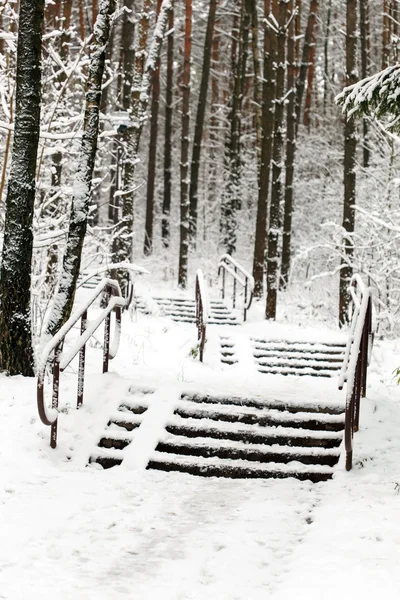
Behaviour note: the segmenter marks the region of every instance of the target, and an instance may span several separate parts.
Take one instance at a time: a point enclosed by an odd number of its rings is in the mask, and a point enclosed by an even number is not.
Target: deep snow
[[[240,361],[234,367],[219,363],[218,335],[210,328],[203,366],[188,355],[196,342],[196,326],[174,324],[165,317],[124,316],[122,346],[107,375],[101,376],[101,350],[93,348],[89,350],[84,406],[78,411],[74,408],[76,381],[74,366],[62,378],[59,447],[53,452],[48,445],[49,431],[37,418],[34,380],[0,376],[0,462],[2,476],[0,490],[0,598],[10,600],[141,600],[159,598],[166,600],[269,600],[351,598],[398,598],[400,593],[400,528],[398,516],[400,500],[400,391],[392,377],[398,362],[400,342],[376,342],[366,398],[362,403],[361,430],[356,436],[354,467],[350,473],[345,472],[342,457],[332,481],[318,485],[294,480],[237,480],[205,479],[179,474],[144,471],[145,457],[159,437],[163,420],[173,409],[174,400],[181,389],[254,394],[281,401],[295,398],[300,385],[310,401],[343,402],[344,392],[336,392],[336,380],[297,379],[257,374],[246,347],[247,335],[264,334],[271,337],[336,340],[342,337],[332,329],[296,329],[294,325],[273,325],[258,321],[259,306],[252,309],[253,322],[241,328],[226,328],[224,334],[235,340]],[[112,412],[123,398],[144,386],[155,388],[158,406],[149,417],[146,436],[136,442],[127,464],[107,471],[86,464]]]

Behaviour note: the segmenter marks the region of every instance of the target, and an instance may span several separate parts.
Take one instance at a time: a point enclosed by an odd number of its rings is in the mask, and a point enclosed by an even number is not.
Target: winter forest
[[[0,1],[0,228],[3,247],[0,292],[0,344],[2,369],[29,374],[32,368],[30,329],[34,345],[42,334],[55,332],[71,312],[78,275],[93,266],[110,267],[123,280],[114,265],[132,261],[155,266],[182,288],[187,287],[188,271],[198,264],[212,265],[222,251],[237,256],[255,276],[255,297],[264,298],[266,319],[274,319],[282,296],[302,297],[309,310],[336,315],[340,323],[346,323],[348,300],[346,288],[351,272],[363,273],[377,290],[378,326],[386,335],[399,333],[398,227],[398,137],[368,109],[361,118],[347,118],[335,99],[345,87],[397,63],[400,3],[396,0],[325,0],[180,0],[100,0],[37,2]],[[22,349],[19,358],[9,357],[10,347]]]

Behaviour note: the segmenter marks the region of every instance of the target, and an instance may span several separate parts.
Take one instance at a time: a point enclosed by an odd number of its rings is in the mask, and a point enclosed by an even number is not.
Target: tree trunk
[[[84,129],[74,185],[74,196],[72,202],[67,242],[64,254],[61,276],[52,311],[47,328],[47,333],[54,335],[70,316],[72,309],[75,295],[76,285],[80,269],[81,255],[86,231],[91,195],[91,187],[97,147],[102,80],[104,71],[106,48],[110,35],[110,27],[111,17],[115,10],[115,0],[104,0],[101,4],[98,17],[94,31],[94,40],[91,46],[84,121]]]
[[[162,240],[164,247],[169,247],[170,237],[170,216],[171,204],[172,182],[172,131],[173,101],[173,74],[174,52],[174,35],[173,31],[174,25],[174,10],[172,5],[169,14],[168,27],[169,33],[167,43],[167,65],[165,101],[166,105],[165,110],[165,135],[164,158],[164,193],[162,211]]]
[[[363,79],[367,77],[369,73],[369,37],[370,33],[369,18],[369,11],[368,0],[360,0],[360,29],[361,51],[361,78]],[[365,117],[363,120],[363,167],[368,169],[370,157],[368,121]]]
[[[41,81],[41,53],[44,5],[44,0],[21,0],[20,5],[17,53],[16,94],[15,127],[11,167],[6,202],[6,211],[0,280],[0,370],[5,370],[11,375],[21,374],[25,376],[33,376],[33,355],[31,325],[30,291],[31,285],[31,266],[33,242],[32,226],[35,195],[35,176],[40,127]]]
[[[389,66],[390,60],[391,36],[391,26],[392,24],[389,13],[389,8],[390,0],[383,0],[383,10],[382,33],[382,71]]]
[[[354,250],[354,244],[352,236],[355,224],[356,180],[355,170],[356,160],[357,131],[355,121],[352,117],[345,120],[344,133],[344,182],[343,229],[349,234],[344,236],[342,249],[343,255],[341,261],[339,292],[339,325],[342,326],[348,322],[348,310],[351,299],[348,290],[349,282],[353,272],[352,261]],[[357,31],[357,0],[347,0],[346,35],[346,86],[354,85],[357,79],[356,75]]]
[[[241,161],[240,153],[242,110],[247,60],[250,22],[250,16],[247,5],[247,0],[242,0],[240,22],[238,53],[234,71],[234,86],[231,101],[231,108],[229,116],[230,128],[230,134],[226,150],[228,170],[228,182],[226,188],[221,211],[223,236],[222,241],[227,253],[232,254],[236,251],[237,221],[237,212],[241,207],[240,195]]]
[[[310,53],[314,37],[314,30],[317,26],[317,15],[319,4],[319,0],[310,0],[310,7],[306,30],[304,38],[302,57],[299,73],[296,84],[296,138],[297,136],[299,125],[306,79],[310,61]]]
[[[190,235],[192,242],[195,242],[197,229],[198,207],[198,185],[203,127],[206,108],[209,77],[210,72],[211,56],[216,12],[218,0],[210,0],[209,12],[204,46],[202,75],[200,85],[197,113],[194,135],[191,167],[190,176],[190,192],[189,196],[190,206]]]
[[[160,86],[160,56],[157,56],[153,78],[151,111],[150,138],[148,164],[147,191],[146,206],[145,229],[144,254],[149,256],[152,252],[153,242],[154,199],[157,147],[158,125]],[[161,6],[161,0],[157,0],[157,18],[159,14]]]
[[[151,0],[145,0],[141,21],[139,26],[138,43],[135,53],[135,67],[132,85],[131,104],[131,114],[132,124],[128,129],[126,135],[126,151],[124,181],[123,209],[121,227],[119,234],[121,241],[121,245],[117,261],[132,261],[133,243],[133,216],[134,208],[133,201],[135,168],[138,158],[138,153],[142,130],[147,118],[147,109],[151,90],[154,71],[160,51],[168,19],[168,12],[171,8],[171,0],[162,0],[159,16],[148,53],[146,52],[149,22],[151,11]]]
[[[287,59],[288,70],[287,75],[287,103],[286,148],[286,163],[285,184],[284,207],[282,250],[281,275],[281,287],[283,288],[287,286],[289,278],[291,259],[291,233],[292,229],[293,195],[294,163],[296,141],[295,132],[295,79],[296,75],[295,52],[295,22],[292,20],[288,32]],[[291,13],[294,7],[294,0],[290,0],[288,7]]]
[[[267,215],[267,207],[269,187],[274,115],[275,81],[275,72],[273,67],[276,49],[276,35],[265,25],[264,38],[264,74],[262,90],[262,138],[260,171],[254,251],[253,274],[255,282],[254,295],[259,298],[263,295],[263,287]],[[264,18],[268,19],[271,8],[271,0],[264,0]]]
[[[329,0],[327,9],[326,26],[324,44],[324,84],[323,107],[323,113],[326,117],[326,111],[328,100],[328,93],[329,71],[329,50],[330,30],[332,10],[332,0]],[[361,3],[365,0],[360,0]]]
[[[276,313],[277,296],[279,272],[279,250],[280,208],[282,192],[281,180],[283,145],[283,133],[282,129],[283,123],[285,96],[285,60],[287,5],[286,0],[279,0],[279,8],[278,21],[279,27],[277,37],[277,68],[273,147],[272,156],[272,168],[271,199],[269,211],[269,224],[267,258],[267,284],[266,319],[275,319]]]
[[[187,285],[188,257],[189,247],[189,222],[190,216],[189,193],[189,136],[190,114],[190,68],[192,41],[192,0],[185,0],[185,26],[184,49],[184,60],[182,82],[182,128],[181,151],[180,180],[181,185],[180,196],[180,236],[179,259],[178,285],[185,289]]]

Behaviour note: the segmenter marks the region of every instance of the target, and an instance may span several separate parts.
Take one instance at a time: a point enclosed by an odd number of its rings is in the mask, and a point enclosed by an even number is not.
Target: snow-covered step
[[[168,414],[163,419],[162,428],[144,464],[147,468],[170,471],[179,471],[195,475],[240,478],[294,477],[316,481],[329,479],[339,458],[343,426],[343,407],[328,403],[321,407],[314,403],[296,403],[266,402],[259,398],[231,397],[220,397],[180,393]],[[100,436],[98,446],[91,455],[90,462],[109,468],[121,464],[127,452],[131,455],[141,435],[141,424],[154,399],[152,390],[139,390],[132,388],[132,397],[125,397],[115,412],[111,414],[107,426]],[[158,407],[154,403],[153,412]]]
[[[217,457],[223,459],[237,460],[237,459],[263,463],[277,462],[285,464],[295,461],[305,464],[317,464],[333,466],[337,463],[339,456],[339,449],[302,448],[287,446],[273,446],[267,447],[261,444],[247,444],[225,440],[210,440],[196,439],[188,441],[185,437],[171,436],[160,442],[157,447],[157,451],[165,453],[172,453],[187,456],[211,458]]]
[[[78,286],[81,281],[85,281],[82,285],[83,288],[88,289],[95,289],[102,279],[103,278],[101,274],[97,274],[93,275],[88,279],[86,278],[89,276],[89,272],[83,272],[79,275],[78,282]]]
[[[196,307],[195,300],[190,298],[160,297],[153,297],[165,315],[177,322],[190,323],[194,323],[196,318]],[[222,301],[216,300],[210,301],[210,313],[208,321],[209,325],[238,325],[239,321],[231,312]]]
[[[242,423],[250,425],[257,424],[261,426],[282,426],[315,430],[340,431],[343,429],[343,415],[331,415],[302,412],[293,413],[271,409],[254,409],[244,406],[239,407],[234,405],[216,405],[199,404],[188,401],[179,406],[175,411],[176,414],[183,418],[205,419],[219,421],[225,421],[233,423]]]
[[[150,460],[148,468],[166,471],[177,471],[205,477],[252,478],[283,478],[294,477],[301,480],[310,480],[314,482],[326,481],[332,477],[333,471],[331,467],[319,465],[306,465],[296,462],[288,464],[272,463],[267,466],[244,460],[232,460],[213,458],[196,457],[196,459],[180,455],[160,452],[155,452]]]
[[[307,342],[283,340],[265,340],[257,338],[252,338],[253,354],[259,373],[300,376],[331,377],[337,375],[341,368],[345,351],[345,345],[336,343]]]

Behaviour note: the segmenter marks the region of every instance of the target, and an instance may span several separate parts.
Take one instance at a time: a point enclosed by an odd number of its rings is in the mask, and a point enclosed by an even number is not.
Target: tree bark
[[[195,242],[197,229],[198,207],[198,184],[203,130],[206,107],[212,48],[214,29],[218,0],[210,0],[209,12],[204,46],[202,76],[201,78],[194,135],[190,179],[190,190],[189,194],[190,210],[190,236],[193,242]]]
[[[256,223],[253,269],[253,274],[255,282],[254,296],[260,298],[263,293],[263,286],[265,255],[267,212],[267,206],[269,189],[273,126],[274,120],[275,74],[273,66],[276,50],[276,37],[266,24],[264,32],[264,63],[263,70],[264,74],[262,90],[262,135],[261,158]],[[268,19],[271,8],[271,0],[264,0],[264,18]]]
[[[367,77],[369,73],[369,39],[370,35],[369,16],[369,11],[368,0],[360,0],[360,29],[361,51],[361,78],[363,79]],[[363,164],[364,168],[368,168],[370,159],[369,136],[368,120],[364,117],[363,122]]]
[[[319,4],[319,0],[310,0],[310,6],[303,46],[302,57],[299,73],[296,84],[296,138],[297,136],[299,125],[306,79],[310,61],[310,53],[314,37],[314,30],[317,25],[317,16]]]
[[[343,229],[348,233],[343,237],[339,290],[339,325],[342,326],[348,322],[348,310],[351,299],[348,290],[349,282],[353,272],[352,261],[354,250],[354,243],[352,237],[355,224],[356,178],[355,170],[356,162],[357,129],[353,117],[345,120],[344,133],[344,182]],[[356,83],[356,70],[357,62],[356,58],[357,48],[357,0],[347,0],[346,33],[346,87]]]
[[[296,75],[295,52],[295,21],[292,19],[288,32],[287,59],[288,70],[287,73],[287,99],[286,144],[286,163],[284,205],[283,233],[282,246],[281,276],[280,280],[282,288],[286,287],[288,283],[291,263],[291,235],[292,229],[293,195],[294,164],[296,140],[295,133],[296,118],[295,111],[295,83]],[[290,0],[288,8],[291,13],[294,8],[294,0]]]
[[[158,122],[159,107],[160,87],[160,54],[156,60],[155,68],[153,78],[151,112],[150,136],[148,166],[146,207],[145,228],[144,255],[148,255],[152,254],[153,242],[154,199],[157,150]],[[161,6],[161,0],[157,0],[157,18],[159,14]]]
[[[228,180],[222,205],[221,216],[222,241],[227,253],[232,254],[236,251],[237,223],[237,211],[241,208],[240,193],[241,165],[240,149],[241,145],[241,132],[242,110],[247,60],[250,22],[247,0],[242,0],[240,20],[239,40],[237,58],[234,70],[234,84],[231,101],[231,108],[229,116],[230,128],[230,133],[226,150],[228,173]]]
[[[84,121],[84,130],[74,185],[74,194],[72,203],[66,247],[64,252],[61,276],[52,311],[47,328],[47,334],[54,335],[70,316],[75,296],[76,285],[80,269],[82,250],[86,231],[90,200],[93,173],[97,148],[102,79],[104,71],[106,48],[110,35],[110,27],[111,17],[115,10],[115,0],[104,0],[101,4],[98,17],[94,29],[94,40],[91,46]]]
[[[44,0],[21,0],[20,4],[17,55],[15,128],[11,167],[6,202],[6,211],[0,280],[0,369],[6,371],[11,375],[21,374],[25,376],[33,376],[33,355],[31,325],[30,290],[31,286],[31,266],[33,242],[32,226],[35,195],[35,176],[40,129],[41,77],[41,54],[44,8]]]
[[[189,248],[189,225],[190,215],[189,192],[189,183],[188,179],[189,175],[189,137],[190,115],[190,70],[192,39],[192,0],[185,0],[185,24],[184,47],[184,60],[182,82],[182,128],[181,151],[180,178],[180,236],[179,259],[178,284],[181,288],[186,288],[187,284],[188,258]]]
[[[168,26],[169,33],[167,41],[167,64],[166,85],[165,98],[166,96],[165,119],[165,134],[164,157],[164,193],[162,211],[162,241],[165,248],[169,247],[170,237],[170,218],[172,185],[172,131],[173,101],[173,74],[174,52],[174,35],[173,31],[174,25],[174,15],[173,2],[169,13]]]
[[[283,133],[282,128],[283,124],[285,95],[285,60],[287,5],[286,0],[279,0],[279,10],[278,21],[279,27],[277,37],[277,64],[276,91],[272,161],[271,201],[269,211],[269,223],[267,257],[267,284],[266,319],[275,319],[276,313],[277,296],[279,272],[279,254],[278,250],[280,221],[280,208],[282,192],[281,180],[283,145]]]

